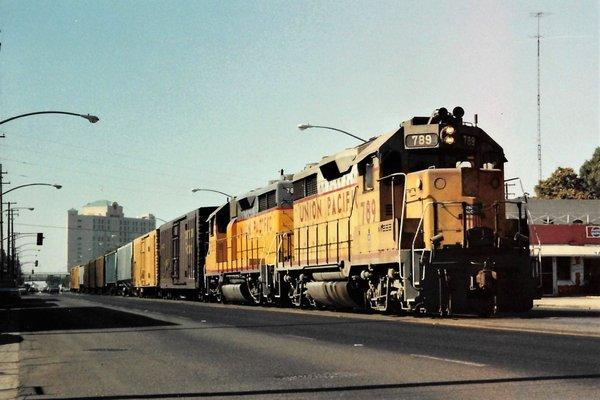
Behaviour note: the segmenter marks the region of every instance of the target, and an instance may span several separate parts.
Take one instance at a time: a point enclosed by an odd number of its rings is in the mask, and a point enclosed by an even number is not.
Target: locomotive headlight
[[[441,137],[443,142],[448,145],[452,145],[455,141],[455,135],[454,137],[455,132],[455,128],[452,126],[447,126],[442,129],[441,133]]]

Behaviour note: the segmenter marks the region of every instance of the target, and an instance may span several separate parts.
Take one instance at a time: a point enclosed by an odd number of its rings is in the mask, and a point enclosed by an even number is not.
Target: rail
[[[437,210],[437,205],[461,205],[462,209],[463,233],[463,248],[466,242],[467,220],[466,206],[468,205],[464,202],[458,201],[444,201],[440,202],[430,201],[426,203],[422,209],[421,217],[415,232],[411,246],[411,267],[412,283],[415,288],[420,287],[420,281],[424,279],[425,273],[425,267],[420,273],[418,283],[415,279],[416,275],[415,270],[415,263],[414,261],[416,252],[421,252],[421,255],[419,259],[419,264],[422,263],[426,252],[429,251],[429,262],[432,262],[433,253],[433,249],[424,248],[416,249],[415,247],[417,238],[423,224],[423,222],[427,209],[431,206],[435,206]],[[434,217],[434,231],[432,236],[436,235],[436,228],[437,224]]]
[[[344,251],[349,262],[351,259],[351,249],[352,245],[351,228],[351,219],[353,215],[357,186],[354,188],[349,215],[345,217],[295,228],[291,231],[280,233],[277,236],[286,241],[287,254],[283,254],[283,249],[279,258],[283,267],[298,267],[308,265],[326,265],[339,264],[342,260],[342,254]],[[335,240],[330,243],[330,225],[335,223]],[[319,235],[320,227],[324,227],[325,243],[321,244],[319,241]],[[315,245],[310,245],[310,235],[311,227],[314,231],[315,237]],[[342,226],[345,224],[345,237],[340,239],[340,223],[342,220]],[[306,246],[301,246],[301,233],[306,232]],[[325,249],[324,259],[319,258],[323,248]],[[310,259],[311,251],[314,251],[315,259]],[[292,244],[295,239],[296,244],[292,250]],[[306,255],[305,264],[301,263]],[[332,250],[335,254],[335,257],[331,254]],[[345,248],[341,245],[345,244]]]
[[[347,260],[351,260],[351,216],[318,223],[296,228],[291,231],[282,233],[278,235],[285,245],[280,246],[281,252],[279,259],[283,266],[292,267],[297,267],[305,265],[324,265],[339,264],[345,255]],[[314,236],[314,245],[309,244],[313,234]],[[324,242],[320,232],[325,238]],[[330,241],[332,235],[336,236]]]

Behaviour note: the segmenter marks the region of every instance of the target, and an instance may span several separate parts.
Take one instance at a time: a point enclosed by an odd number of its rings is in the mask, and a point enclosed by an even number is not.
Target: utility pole
[[[2,194],[3,190],[3,175],[7,172],[4,172],[2,168],[2,164],[0,164],[0,285],[4,281],[5,269],[5,263],[4,244],[3,240],[4,240],[3,215],[3,198]]]
[[[12,257],[11,252],[12,254],[12,247],[13,243],[12,242],[11,225],[10,220],[11,222],[11,202],[7,202],[7,222],[8,220],[7,227],[7,269],[5,278],[7,282],[10,282],[11,274],[11,267],[13,263]]]
[[[11,232],[12,238],[11,242],[12,248],[11,252],[12,260],[12,267],[10,272],[11,276],[11,281],[16,283],[16,265],[17,267],[16,258],[16,236],[14,230],[14,214],[15,210],[14,209],[8,214],[10,214],[10,218],[9,222],[11,225]]]
[[[541,138],[541,86],[540,82],[541,78],[540,61],[540,41],[541,37],[540,30],[540,19],[547,13],[541,12],[537,12],[530,14],[537,19],[537,34],[535,37],[537,40],[537,148],[538,170],[538,182],[542,180],[542,161]]]

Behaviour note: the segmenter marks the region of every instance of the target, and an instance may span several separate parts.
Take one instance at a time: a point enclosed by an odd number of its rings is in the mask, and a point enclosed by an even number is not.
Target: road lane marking
[[[478,363],[466,361],[454,359],[443,358],[425,355],[414,354],[410,354],[411,357],[420,358],[432,359],[435,360],[460,364],[473,366],[478,367],[483,367],[488,366],[485,364]]]
[[[299,339],[306,340],[314,340],[314,338],[303,336],[296,335],[290,334],[286,334],[286,336]]]

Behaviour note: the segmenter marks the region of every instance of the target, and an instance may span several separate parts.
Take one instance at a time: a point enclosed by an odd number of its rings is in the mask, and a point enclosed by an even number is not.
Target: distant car
[[[60,291],[60,289],[58,285],[48,285],[45,289],[47,293],[59,293]]]
[[[31,293],[38,293],[39,291],[38,287],[35,285],[29,285],[28,288],[28,292]]]
[[[23,285],[25,286],[20,286],[18,289],[21,296],[25,295],[29,293],[29,286],[27,285]]]

